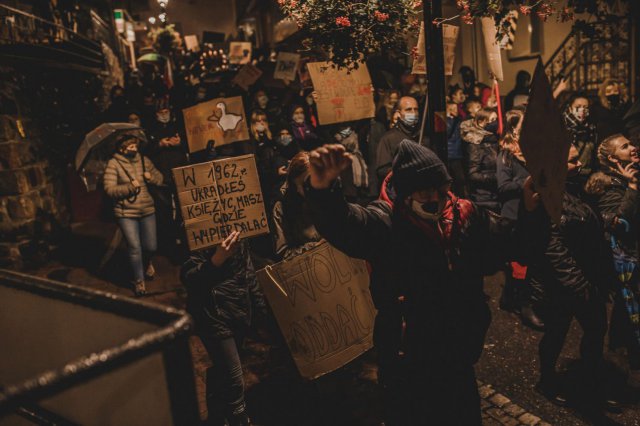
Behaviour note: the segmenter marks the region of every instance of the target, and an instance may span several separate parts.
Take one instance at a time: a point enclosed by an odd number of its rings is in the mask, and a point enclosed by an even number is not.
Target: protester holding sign
[[[193,316],[196,326],[196,331],[213,362],[213,367],[207,371],[207,406],[209,413],[209,425],[232,425],[237,426],[250,424],[245,403],[243,374],[239,351],[243,337],[259,315],[264,314],[265,304],[263,296],[256,279],[247,241],[240,238],[240,232],[234,231],[229,234],[220,245],[213,248],[194,252],[181,269],[181,281],[187,288],[187,310]]]
[[[326,145],[310,153],[311,171],[305,189],[317,230],[334,246],[350,256],[367,260],[372,268],[371,293],[378,312],[374,339],[379,355],[379,379],[386,391],[387,404],[392,397],[403,399],[410,407],[392,406],[386,414],[392,424],[422,424],[426,418],[433,424],[481,424],[480,405],[473,367],[481,353],[490,315],[482,288],[484,275],[496,270],[504,259],[506,244],[502,239],[509,230],[507,224],[467,200],[460,199],[449,191],[451,179],[444,164],[431,150],[413,142],[406,140],[401,142],[393,164],[392,172],[383,185],[380,199],[366,207],[345,203],[337,177],[351,164],[351,157],[341,145]],[[409,371],[403,375],[398,362],[402,317],[397,300],[402,294],[405,298],[406,352]],[[400,384],[404,378],[410,384],[408,391]],[[390,418],[408,413],[410,418]]]

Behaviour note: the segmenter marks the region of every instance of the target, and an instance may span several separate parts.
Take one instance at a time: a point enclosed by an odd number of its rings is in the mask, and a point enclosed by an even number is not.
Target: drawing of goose
[[[237,114],[231,113],[226,113],[226,104],[223,102],[219,102],[216,106],[220,111],[217,121],[218,126],[224,131],[228,131],[235,130],[241,120],[242,122],[242,116]]]

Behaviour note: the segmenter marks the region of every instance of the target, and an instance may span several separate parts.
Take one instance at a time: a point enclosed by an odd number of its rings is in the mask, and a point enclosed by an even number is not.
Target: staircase
[[[570,33],[545,65],[545,70],[553,88],[557,85],[562,78],[566,78],[569,86],[568,90],[585,92],[591,95],[597,95],[598,86],[606,79],[614,78],[624,82],[629,89],[632,83],[632,31],[631,20],[627,17],[612,17],[607,20],[581,25]]]

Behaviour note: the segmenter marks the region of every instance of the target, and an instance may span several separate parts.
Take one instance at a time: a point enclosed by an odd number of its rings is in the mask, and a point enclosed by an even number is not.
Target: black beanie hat
[[[400,144],[397,153],[394,158],[392,165],[393,176],[392,177],[394,186],[400,198],[405,197],[418,190],[433,188],[438,188],[445,184],[450,183],[452,180],[444,164],[436,154],[431,150],[415,142],[408,139],[403,139]]]

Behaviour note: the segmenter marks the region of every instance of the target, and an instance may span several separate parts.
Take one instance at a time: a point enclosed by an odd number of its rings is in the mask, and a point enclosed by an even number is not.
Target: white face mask
[[[418,122],[418,117],[416,113],[412,113],[408,112],[404,114],[404,117],[402,117],[402,121],[407,125],[411,127],[416,125]]]
[[[411,210],[419,217],[423,219],[428,221],[435,222],[439,221],[442,215],[442,211],[439,207],[438,212],[434,213],[424,210],[423,205],[424,204],[412,199],[411,204]]]
[[[580,121],[585,121],[586,119],[589,115],[589,108],[587,107],[581,106],[576,108],[572,108],[572,114]]]
[[[266,128],[266,126],[264,124],[260,123],[256,123],[255,126],[255,130],[260,133],[264,132]]]

